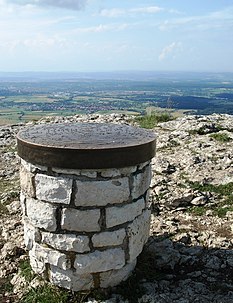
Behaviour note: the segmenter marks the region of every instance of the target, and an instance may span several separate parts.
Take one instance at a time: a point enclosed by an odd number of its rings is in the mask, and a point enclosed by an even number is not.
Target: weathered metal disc
[[[18,133],[17,138],[18,153],[21,158],[31,163],[49,167],[72,168],[86,169],[107,168],[114,168],[132,166],[146,161],[154,157],[155,151],[155,145],[156,135],[152,132],[147,130],[126,125],[121,125],[109,123],[67,123],[65,124],[51,124],[39,125],[27,128]]]

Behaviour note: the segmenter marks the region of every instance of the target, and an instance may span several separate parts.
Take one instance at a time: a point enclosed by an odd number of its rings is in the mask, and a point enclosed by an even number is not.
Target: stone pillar
[[[149,236],[150,222],[150,212],[147,201],[151,175],[150,160],[153,156],[155,151],[155,135],[144,130],[131,127],[111,124],[89,124],[84,123],[79,124],[36,126],[18,133],[18,152],[21,159],[20,177],[21,181],[21,202],[23,213],[25,244],[29,252],[31,266],[36,273],[41,274],[53,284],[76,291],[115,286],[128,277],[135,267],[137,258]]]

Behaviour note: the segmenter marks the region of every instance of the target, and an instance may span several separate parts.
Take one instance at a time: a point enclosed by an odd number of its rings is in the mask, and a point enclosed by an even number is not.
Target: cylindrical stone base
[[[65,169],[61,168],[36,166],[22,159],[20,175],[21,183],[21,202],[23,213],[25,243],[29,253],[31,266],[36,273],[41,274],[54,284],[74,291],[87,290],[100,287],[105,288],[117,285],[128,277],[136,265],[136,260],[148,238],[150,226],[150,211],[147,204],[148,193],[151,177],[150,161],[145,162],[138,165],[123,168],[91,169]]]

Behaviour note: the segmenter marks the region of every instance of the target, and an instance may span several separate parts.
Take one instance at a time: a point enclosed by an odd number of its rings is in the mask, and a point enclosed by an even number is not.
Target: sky
[[[25,71],[49,71],[53,72],[66,71],[81,72],[114,71],[164,71],[233,72],[233,0],[124,0],[120,1],[112,0],[0,0],[0,71],[20,72]]]

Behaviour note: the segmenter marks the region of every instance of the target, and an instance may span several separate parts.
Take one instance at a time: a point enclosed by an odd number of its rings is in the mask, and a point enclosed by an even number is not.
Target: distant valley
[[[59,115],[87,114],[100,113],[121,112],[129,114],[142,114],[149,113],[153,111],[167,111],[172,112],[176,115],[187,114],[201,114],[222,113],[233,114],[233,74],[229,73],[218,74],[208,73],[187,73],[163,72],[159,73],[153,72],[84,73],[83,73],[0,73],[0,124],[11,124],[33,120],[37,120],[44,116]]]

